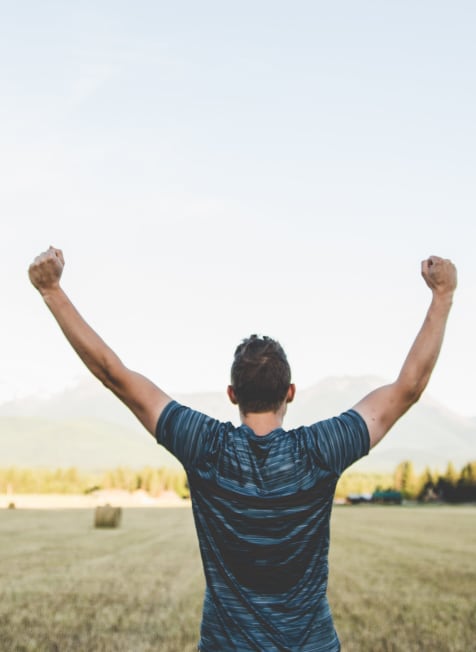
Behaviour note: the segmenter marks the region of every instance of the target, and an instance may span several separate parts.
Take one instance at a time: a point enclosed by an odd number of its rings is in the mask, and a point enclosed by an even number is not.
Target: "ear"
[[[237,401],[235,393],[233,387],[230,385],[228,385],[227,390],[227,394],[232,404],[237,405],[238,405],[238,401]]]
[[[295,396],[296,391],[296,387],[295,384],[291,383],[288,389],[288,390],[286,398],[286,403],[289,403],[293,401]]]

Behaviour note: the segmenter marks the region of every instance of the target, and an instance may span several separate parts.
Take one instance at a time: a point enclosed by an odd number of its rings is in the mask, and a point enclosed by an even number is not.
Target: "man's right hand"
[[[422,261],[421,270],[422,275],[426,283],[435,295],[448,295],[453,293],[456,288],[457,282],[457,274],[455,265],[448,259],[444,259],[437,256],[431,256],[426,260]]]
[[[30,281],[34,286],[42,295],[49,291],[59,288],[59,284],[65,263],[62,251],[51,246],[48,250],[42,253],[34,259],[28,270]]]

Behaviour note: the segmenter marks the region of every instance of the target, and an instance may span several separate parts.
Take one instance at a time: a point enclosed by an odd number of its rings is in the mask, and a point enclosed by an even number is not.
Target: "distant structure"
[[[355,505],[358,504],[396,504],[401,505],[403,500],[402,492],[391,489],[385,490],[378,490],[373,493],[349,494],[346,498],[347,504]]]
[[[401,505],[403,500],[403,496],[401,492],[393,489],[386,490],[380,491],[375,491],[372,496],[372,502],[379,504],[396,504]]]
[[[352,505],[372,502],[372,494],[368,493],[362,493],[358,494],[353,492],[346,497],[346,502]]]

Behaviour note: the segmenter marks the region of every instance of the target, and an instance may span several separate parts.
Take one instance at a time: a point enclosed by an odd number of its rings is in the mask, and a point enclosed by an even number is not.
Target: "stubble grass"
[[[332,523],[331,566],[329,596],[337,629],[345,652],[469,652],[476,649],[476,509],[472,507],[449,507],[445,506],[423,507],[382,507],[369,505],[358,507],[342,507],[335,510]]]
[[[188,508],[174,509],[124,509],[121,527],[113,530],[93,529],[93,510],[5,510],[0,513],[0,650],[11,652],[190,652],[197,646],[204,582],[191,512]],[[475,603],[476,569],[476,507],[413,508],[364,506],[335,508],[332,520],[329,597],[344,652],[411,652],[415,651],[467,652],[475,648],[476,632]]]

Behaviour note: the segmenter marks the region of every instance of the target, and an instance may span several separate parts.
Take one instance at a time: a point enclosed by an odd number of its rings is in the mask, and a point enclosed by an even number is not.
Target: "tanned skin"
[[[421,273],[432,294],[432,299],[423,324],[407,356],[397,379],[394,383],[382,387],[372,392],[355,405],[354,409],[364,418],[369,430],[371,447],[375,446],[385,435],[395,423],[412,405],[418,401],[427,385],[439,355],[443,340],[447,321],[457,283],[457,275],[455,265],[449,260],[435,256],[431,256],[421,264]]]
[[[80,315],[60,285],[60,281],[65,263],[62,251],[51,246],[48,250],[37,256],[29,269],[30,280],[40,293],[44,301],[52,313],[70,344],[90,371],[130,409],[149,432],[154,435],[156,425],[163,408],[172,400],[169,396],[148,379],[138,373],[127,368],[118,357]]]
[[[149,432],[154,435],[157,422],[164,407],[171,401],[171,397],[144,376],[127,368],[117,356],[81,316],[60,285],[61,278],[65,263],[62,251],[53,247],[36,257],[29,269],[29,276],[32,283],[39,292],[71,345],[91,372],[129,408]],[[395,382],[377,389],[358,402],[353,408],[364,418],[369,430],[371,447],[375,446],[403,414],[419,399],[429,380],[440,351],[457,281],[456,268],[450,260],[433,255],[422,262],[421,273],[432,294],[431,302],[423,324],[409,352],[398,377]],[[294,399],[295,386],[291,383],[286,397],[279,409],[274,412],[240,414],[243,423],[247,425],[258,435],[265,435],[282,425],[288,403]],[[227,392],[232,403],[237,404],[233,386],[229,386]]]

